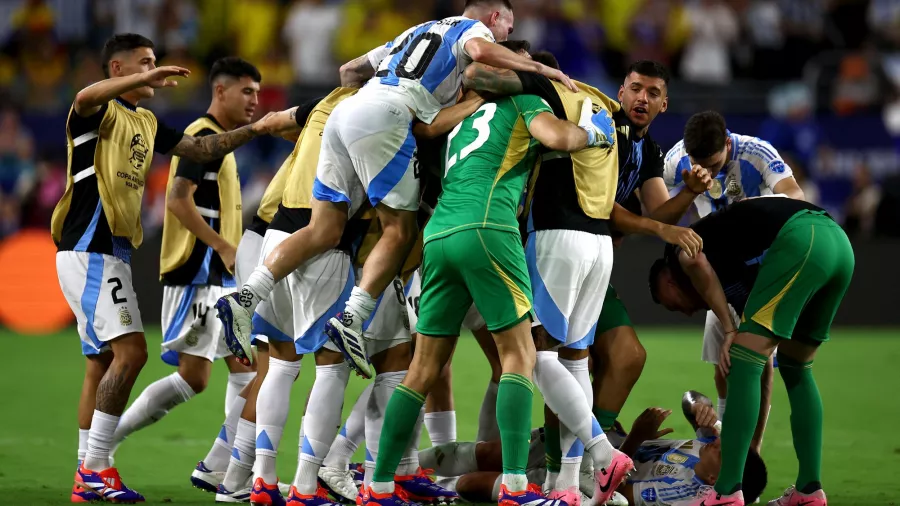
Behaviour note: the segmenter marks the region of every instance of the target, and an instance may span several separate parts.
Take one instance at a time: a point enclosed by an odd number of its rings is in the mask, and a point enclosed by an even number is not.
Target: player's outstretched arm
[[[805,200],[805,195],[803,191],[799,186],[794,177],[788,177],[776,183],[773,189],[773,193],[778,194],[783,194],[792,199],[801,200]]]
[[[198,185],[186,177],[175,176],[166,200],[167,209],[195,236],[206,245],[211,247],[219,254],[228,270],[233,273],[236,253],[236,247],[229,243],[212,228],[200,214],[194,201],[193,197]]]
[[[167,79],[173,77],[186,77],[190,75],[190,71],[185,68],[173,66],[162,66],[147,72],[139,73],[121,77],[115,77],[103,80],[83,89],[76,94],[74,105],[75,111],[79,116],[86,117],[97,113],[103,105],[119,96],[132,90],[146,86],[157,88],[172,87],[177,86],[177,81]]]
[[[722,324],[726,339],[726,344],[722,348],[722,355],[725,359],[720,359],[719,367],[726,376],[730,365],[730,359],[728,355],[728,349],[737,331],[729,307],[725,294],[718,277],[704,253],[700,253],[692,257],[682,250],[678,257],[680,264],[700,296],[706,303]]]
[[[361,87],[367,81],[373,77],[375,73],[375,69],[370,60],[368,53],[342,65],[339,70],[341,82],[341,86],[346,87]]]
[[[485,64],[476,62],[467,66],[463,74],[463,84],[465,88],[502,96],[514,95],[524,93],[524,86],[518,75],[512,70],[493,67]]]
[[[613,226],[622,233],[628,235],[634,234],[655,236],[670,244],[678,246],[688,254],[695,257],[702,249],[703,244],[702,239],[693,229],[665,224],[650,218],[643,217],[632,213],[622,206],[615,203],[610,218]]]
[[[571,122],[559,119],[551,113],[543,112],[532,120],[528,128],[531,135],[547,148],[556,151],[575,152],[587,147],[589,138],[586,130]]]
[[[471,39],[465,43],[465,50],[474,61],[503,69],[534,72],[558,81],[574,92],[578,91],[577,87],[569,77],[558,69],[554,69],[531,59],[520,55],[503,46],[479,37]]]
[[[269,113],[265,117],[254,123],[240,128],[219,134],[197,137],[185,135],[175,147],[172,154],[192,160],[199,163],[206,163],[223,157],[258,136],[269,132],[267,120],[274,113]]]
[[[432,139],[448,133],[465,119],[476,112],[485,102],[484,98],[471,90],[463,98],[463,100],[452,106],[442,109],[430,124],[420,122],[416,122],[413,128],[413,133],[417,138]]]

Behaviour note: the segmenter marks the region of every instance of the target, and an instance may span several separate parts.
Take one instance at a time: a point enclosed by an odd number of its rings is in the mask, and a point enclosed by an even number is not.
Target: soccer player
[[[666,247],[665,257],[655,262],[650,271],[650,288],[653,299],[670,310],[691,314],[701,309],[711,309],[725,326],[725,338],[717,365],[728,384],[728,407],[723,422],[722,467],[714,490],[703,491],[690,505],[695,506],[745,505],[741,479],[760,411],[761,377],[766,364],[778,349],[779,368],[791,405],[791,427],[799,468],[796,487],[790,487],[783,497],[768,503],[775,506],[825,506],[826,500],[821,484],[822,431],[822,402],[811,369],[818,346],[828,340],[834,316],[852,277],[855,262],[852,247],[843,230],[821,209],[807,202],[771,195],[737,202],[691,225],[704,239],[704,253],[691,257],[674,247]],[[730,318],[729,304],[742,315],[738,323]]]
[[[234,286],[235,255],[242,228],[240,184],[234,154],[206,163],[173,157],[170,165],[166,212],[164,221],[160,273],[164,285],[162,328],[163,333],[162,360],[178,368],[176,372],[147,386],[123,414],[114,435],[114,445],[118,446],[129,435],[162,419],[170,410],[205,390],[215,358],[224,358],[230,372],[226,392],[225,443],[215,446],[206,459],[198,464],[191,481],[204,490],[215,491],[227,466],[238,418],[246,400],[239,395],[255,374],[229,354],[224,342],[221,323],[209,312],[217,300]],[[188,126],[185,133],[200,137],[226,132],[250,123],[257,105],[261,74],[252,64],[235,56],[217,60],[210,69],[209,80],[212,90],[212,100],[206,114]]]
[[[802,200],[804,196],[790,169],[772,145],[758,138],[728,132],[723,116],[713,111],[694,114],[685,125],[684,139],[676,144],[665,156],[664,180],[672,193],[681,186],[684,171],[693,171],[697,168],[705,168],[713,178],[710,189],[697,197],[686,218],[691,223],[726,205],[745,198],[762,195],[779,194]],[[720,419],[724,419],[727,394],[726,380],[717,366],[722,344],[725,340],[723,323],[711,312],[707,312],[702,351],[702,360],[713,365],[718,398],[718,412]],[[754,448],[759,451],[768,414],[773,372],[773,364],[768,364],[763,376],[763,409],[754,439]],[[737,312],[731,311],[731,319],[737,321]]]
[[[589,146],[611,146],[613,127],[609,115],[592,115],[589,100],[580,112],[580,126],[556,118],[545,103],[535,96],[520,96],[487,102],[448,136],[441,197],[425,231],[422,282],[416,349],[410,370],[391,398],[385,418],[373,481],[363,494],[363,504],[387,506],[404,503],[402,496],[395,493],[394,475],[425,398],[453,351],[463,318],[474,301],[497,342],[504,373],[499,386],[497,406],[498,423],[504,447],[504,487],[500,500],[524,504],[543,497],[527,484],[524,472],[532,398],[531,373],[534,368],[534,347],[530,336],[531,294],[516,217],[521,196],[538,153],[538,143],[559,151],[577,151]]]
[[[51,226],[53,238],[58,247],[57,268],[61,289],[77,319],[87,365],[79,408],[79,465],[73,499],[107,499],[122,502],[144,500],[140,494],[126,487],[108,460],[114,433],[135,381],[146,360],[147,350],[129,263],[132,249],[140,246],[143,238],[140,214],[145,175],[151,164],[153,151],[172,154],[200,162],[216,161],[266,131],[263,124],[251,124],[228,132],[202,137],[187,136],[164,125],[150,111],[137,107],[139,101],[152,98],[156,89],[178,85],[170,77],[188,77],[189,70],[178,67],[156,67],[152,41],[135,34],[116,34],[105,43],[101,56],[106,79],[78,92],[67,120],[68,174],[66,190],[53,213]]]
[[[227,311],[233,334],[249,349],[248,323],[257,304],[266,299],[274,283],[311,258],[339,244],[342,232],[348,221],[365,202],[375,208],[384,233],[370,256],[358,287],[354,287],[340,318],[332,318],[329,323],[330,332],[340,339],[349,362],[365,377],[372,377],[372,369],[361,341],[361,324],[371,315],[378,297],[395,276],[417,237],[416,214],[419,204],[419,185],[413,161],[415,145],[412,128],[414,118],[429,125],[441,109],[453,104],[457,99],[464,68],[474,60],[503,68],[535,71],[570,84],[570,80],[561,72],[518,55],[494,42],[505,40],[511,31],[514,19],[510,0],[468,0],[462,16],[428,22],[409,29],[394,40],[343,66],[341,72],[343,85],[360,85],[372,78],[359,94],[338,107],[330,117],[323,135],[323,149],[313,190],[312,218],[308,227],[284,242],[270,261],[259,267],[237,294],[230,297]]]

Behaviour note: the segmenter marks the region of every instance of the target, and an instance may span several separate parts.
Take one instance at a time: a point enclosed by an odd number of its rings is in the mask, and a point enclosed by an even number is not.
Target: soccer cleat
[[[220,484],[217,489],[215,499],[216,503],[249,503],[251,490],[249,487],[233,492],[227,490],[224,486]]]
[[[594,471],[595,493],[593,500],[595,505],[602,505],[611,499],[617,488],[625,479],[630,472],[635,468],[631,458],[618,450],[614,450],[613,458],[608,467]]]
[[[281,493],[277,484],[270,485],[264,482],[262,477],[257,477],[250,492],[250,503],[254,506],[286,506],[285,500]]]
[[[339,318],[332,318],[325,324],[325,332],[331,340],[341,351],[350,367],[359,375],[366,379],[371,379],[373,375],[373,369],[366,352],[366,346],[363,338],[362,323],[350,313],[340,313]]]
[[[357,488],[361,488],[363,484],[365,476],[365,467],[364,463],[352,463],[349,465],[349,469],[353,474],[353,478],[355,485],[356,483]]]
[[[241,302],[241,297],[239,293],[235,292],[219,298],[215,305],[217,312],[217,317],[223,324],[226,345],[231,353],[244,365],[250,366],[252,361],[251,335],[252,323],[252,313]]]
[[[433,470],[419,468],[415,474],[406,476],[399,476],[395,477],[395,484],[405,492],[409,499],[416,503],[427,504],[447,504],[452,503],[458,500],[459,496],[456,492],[441,487],[432,480],[429,475],[433,474]]]
[[[545,496],[538,485],[534,484],[528,484],[527,489],[519,492],[510,492],[504,484],[501,484],[498,502],[499,506],[570,506],[565,501],[558,499],[551,499]]]
[[[745,506],[742,492],[738,491],[729,495],[722,495],[717,493],[713,487],[709,486],[703,486],[698,492],[696,496],[691,502],[687,503],[688,506]]]
[[[101,500],[99,495],[88,489],[77,484],[75,484],[72,489],[71,498],[71,503],[89,503]]]
[[[609,113],[605,109],[599,108],[595,114],[591,98],[585,98],[582,108],[578,126],[585,130],[588,135],[588,141],[587,145],[591,147],[610,148],[614,146],[616,138],[615,125]]]
[[[191,475],[190,481],[194,487],[212,493],[217,493],[217,489],[224,479],[225,475],[225,471],[210,471],[201,459],[197,464]]]
[[[371,486],[361,490],[361,499],[357,504],[360,506],[417,506],[415,503],[411,502],[407,494],[402,488],[395,485],[395,489],[393,493],[389,493],[379,494],[372,491]]]
[[[111,467],[98,472],[86,469],[82,463],[76,473],[75,478],[75,484],[96,494],[98,498],[108,502],[117,503],[131,503],[144,502],[145,500],[142,495],[126,487],[122,481],[116,468]]]
[[[628,500],[620,493],[616,492],[611,499],[607,502],[605,506],[629,506]],[[589,502],[590,500],[588,497],[587,501]]]
[[[291,486],[288,495],[287,506],[338,506],[330,500],[328,491],[319,486],[314,494],[306,495],[300,494],[295,487]]]
[[[358,488],[354,480],[354,472],[349,470],[342,470],[330,467],[321,467],[318,472],[319,479],[325,489],[335,498],[342,502],[353,503],[358,495]]]
[[[548,495],[548,499],[556,500],[560,500],[571,506],[581,506],[582,495],[578,487],[572,487],[567,489],[556,489],[551,491]]]
[[[768,502],[768,506],[827,506],[827,500],[824,492],[820,489],[810,494],[804,494],[796,490],[793,485],[784,492],[782,497]]]

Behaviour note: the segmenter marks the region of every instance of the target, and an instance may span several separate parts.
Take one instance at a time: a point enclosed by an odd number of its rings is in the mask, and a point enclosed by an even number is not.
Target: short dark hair
[[[684,132],[684,147],[688,155],[695,159],[705,159],[721,151],[725,145],[727,136],[726,121],[717,111],[705,111],[695,114],[687,121]]]
[[[663,270],[667,268],[668,265],[664,257],[655,261],[650,268],[649,279],[649,287],[652,300],[656,304],[660,304],[659,293],[658,295],[659,286],[658,279]]]
[[[767,486],[767,469],[764,462],[759,454],[754,450],[750,448],[745,464],[744,472],[742,480],[742,491],[744,496],[744,500],[747,504],[751,504],[756,501]]]
[[[474,7],[483,6],[490,6],[499,4],[511,11],[513,11],[513,7],[510,0],[466,0],[464,10]]]
[[[559,70],[560,66],[557,59],[551,52],[542,50],[534,53],[531,55],[533,60],[539,63],[541,63],[551,68]]]
[[[263,80],[257,67],[242,58],[231,56],[221,58],[215,61],[209,73],[209,80],[210,84],[214,83],[215,79],[223,75],[236,78],[247,76],[259,84]]]
[[[510,50],[517,53],[521,51],[530,52],[531,46],[530,42],[526,40],[509,40],[498,43],[505,47]]]
[[[120,33],[112,36],[106,41],[101,52],[102,68],[106,78],[110,78],[109,69],[109,63],[115,54],[124,51],[129,51],[140,48],[154,48],[154,43],[149,39],[141,35],[132,33]]]
[[[671,76],[670,72],[666,66],[659,62],[652,60],[639,60],[632,63],[628,68],[626,73],[626,77],[632,73],[636,73],[644,76],[662,79],[668,87]]]

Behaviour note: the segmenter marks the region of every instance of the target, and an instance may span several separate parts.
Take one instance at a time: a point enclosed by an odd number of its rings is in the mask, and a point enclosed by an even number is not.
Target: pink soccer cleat
[[[619,485],[624,481],[629,473],[635,468],[631,458],[618,450],[614,450],[613,458],[608,467],[594,471],[595,491],[595,495],[593,499],[593,504],[597,506],[603,505],[611,499]]]
[[[690,506],[745,506],[743,495],[741,490],[727,496],[717,493],[713,487],[702,487],[693,501],[687,504]]]
[[[768,506],[827,506],[827,501],[825,493],[820,489],[810,494],[804,494],[796,490],[793,485],[785,491],[782,497],[768,502]]]

